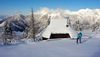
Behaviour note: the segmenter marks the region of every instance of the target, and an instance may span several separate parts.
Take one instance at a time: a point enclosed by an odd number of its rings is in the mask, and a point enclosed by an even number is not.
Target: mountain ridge
[[[39,30],[40,31],[47,26],[47,21],[50,19],[66,19],[66,17],[69,17],[72,25],[76,23],[75,22],[79,20],[80,24],[84,25],[88,25],[91,26],[97,22],[99,23],[100,21],[100,9],[93,9],[93,10],[86,8],[88,9],[82,9],[75,12],[71,12],[70,10],[61,9],[59,8],[55,10],[44,7],[45,8],[42,8],[38,11],[34,13],[35,23],[35,24]],[[26,15],[19,14],[6,18],[0,21],[0,25],[1,24],[5,21],[7,21],[12,22],[13,26],[13,29],[16,31],[22,31],[26,28],[24,27],[28,27],[31,20],[30,21],[31,17],[31,13]]]

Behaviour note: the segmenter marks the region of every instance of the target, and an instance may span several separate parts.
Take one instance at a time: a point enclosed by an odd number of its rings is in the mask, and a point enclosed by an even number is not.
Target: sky
[[[50,9],[54,9],[54,10],[58,8],[67,9],[71,11],[77,11],[81,9],[87,9],[85,8],[94,9],[100,9],[100,0],[0,0],[0,15],[10,15],[21,14],[26,15],[24,14],[29,14],[31,12],[31,8],[33,8],[35,13],[36,12],[39,10],[40,10],[41,6],[42,8],[45,7],[46,7]]]

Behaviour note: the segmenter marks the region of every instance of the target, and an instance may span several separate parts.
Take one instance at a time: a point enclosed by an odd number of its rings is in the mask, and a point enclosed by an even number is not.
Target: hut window
[[[69,27],[69,25],[66,25],[66,27]]]

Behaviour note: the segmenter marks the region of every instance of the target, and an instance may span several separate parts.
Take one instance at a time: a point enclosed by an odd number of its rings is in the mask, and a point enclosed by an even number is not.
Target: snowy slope
[[[100,57],[100,53],[99,55],[100,51],[100,33],[96,34],[94,33],[96,32],[92,33],[91,32],[90,30],[86,30],[82,32],[83,34],[90,35],[91,37],[91,39],[82,39],[82,44],[75,44],[76,40],[66,39],[61,40],[49,41],[34,42],[30,42],[32,41],[26,39],[26,40],[24,39],[17,43],[12,45],[8,45],[4,46],[5,45],[0,45],[0,57]]]

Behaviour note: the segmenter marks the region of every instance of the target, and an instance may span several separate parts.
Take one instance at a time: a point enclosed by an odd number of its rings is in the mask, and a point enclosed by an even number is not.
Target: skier
[[[82,34],[81,32],[78,32],[78,33],[77,37],[78,35],[76,42],[78,45],[78,38],[81,44],[81,40]]]

